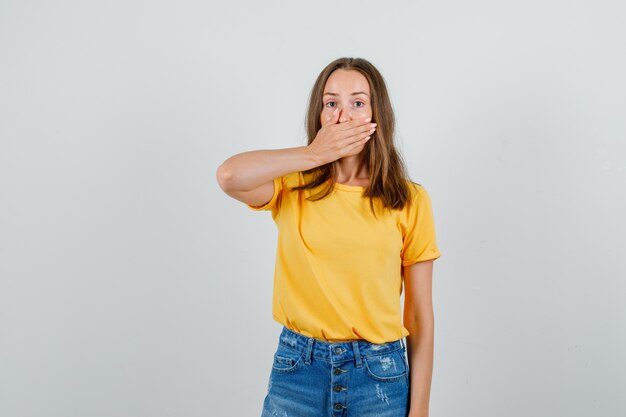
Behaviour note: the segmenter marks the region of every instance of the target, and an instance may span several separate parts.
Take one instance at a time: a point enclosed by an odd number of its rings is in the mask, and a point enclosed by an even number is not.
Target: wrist
[[[309,165],[309,169],[317,167],[325,164],[326,162],[322,160],[321,156],[315,152],[313,148],[312,149],[310,145],[302,146],[302,151],[306,160]]]

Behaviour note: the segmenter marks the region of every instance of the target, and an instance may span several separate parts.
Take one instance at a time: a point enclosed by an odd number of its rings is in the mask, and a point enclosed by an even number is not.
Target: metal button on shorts
[[[274,356],[261,417],[287,416],[292,417],[318,417],[322,416],[345,417],[406,417],[408,413],[409,399],[409,369],[406,357],[406,349],[402,339],[382,344],[375,344],[365,340],[360,340],[341,342],[328,342],[305,336],[283,327]]]

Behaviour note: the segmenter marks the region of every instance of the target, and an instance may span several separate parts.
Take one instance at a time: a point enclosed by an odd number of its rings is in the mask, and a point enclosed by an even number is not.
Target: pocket
[[[285,373],[292,372],[299,368],[303,361],[303,353],[297,351],[289,348],[281,344],[280,343],[274,355],[273,364],[273,370],[279,372]]]
[[[408,368],[405,356],[405,349],[399,349],[392,352],[378,355],[374,355],[365,357],[364,360],[366,372],[371,379],[382,382],[391,382],[401,380],[408,381]]]

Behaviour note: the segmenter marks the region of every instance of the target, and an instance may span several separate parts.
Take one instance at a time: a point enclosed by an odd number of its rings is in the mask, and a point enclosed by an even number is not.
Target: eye
[[[359,103],[362,105],[359,106],[355,106],[358,107],[364,107],[365,105],[366,104],[362,101],[357,101],[356,100],[355,105]]]
[[[326,103],[326,107],[333,107],[329,105],[331,104],[334,104],[334,102],[332,101],[330,101]]]

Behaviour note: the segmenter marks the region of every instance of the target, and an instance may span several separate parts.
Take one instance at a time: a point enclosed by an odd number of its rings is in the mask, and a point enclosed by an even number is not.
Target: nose
[[[352,119],[351,115],[348,109],[347,109],[343,107],[339,109],[340,114],[339,117],[339,122],[342,123],[348,121]]]

